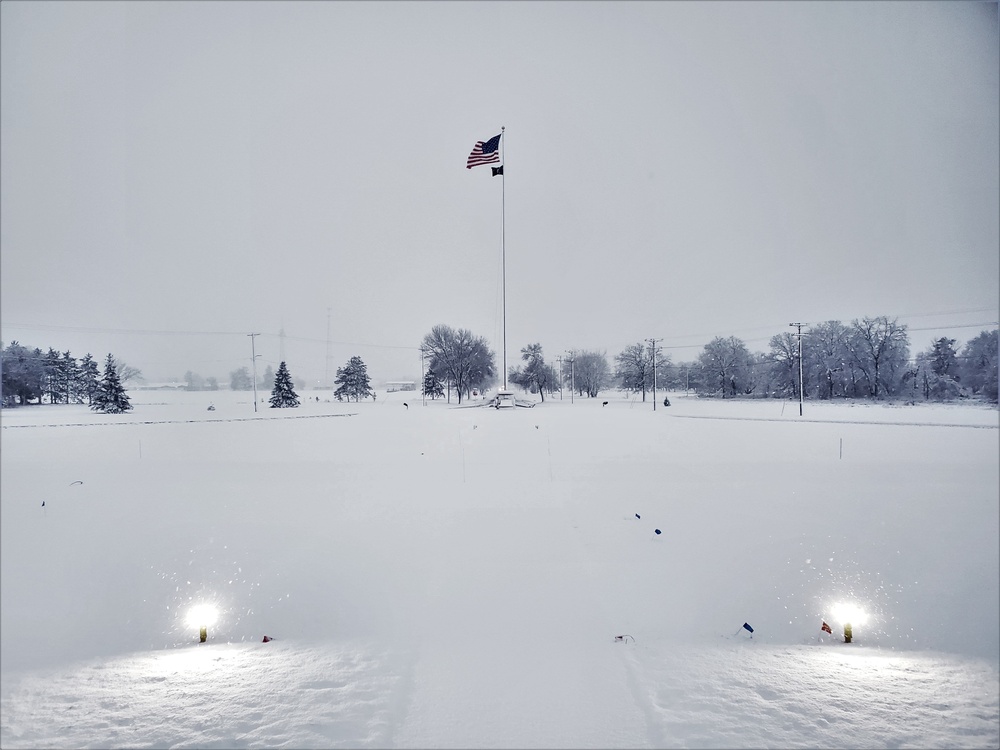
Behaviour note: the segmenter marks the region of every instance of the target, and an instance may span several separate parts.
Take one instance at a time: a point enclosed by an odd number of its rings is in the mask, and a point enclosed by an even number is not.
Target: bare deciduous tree
[[[866,317],[860,320],[855,319],[852,324],[848,347],[858,368],[864,375],[870,396],[877,399],[880,395],[892,395],[906,367],[909,355],[908,338],[905,325],[899,325],[896,319],[890,320],[886,315],[873,318]]]
[[[575,382],[578,389],[592,398],[596,398],[600,391],[607,388],[611,382],[611,370],[605,353],[599,352],[584,351],[577,354],[574,359],[575,377]]]
[[[466,329],[453,329],[449,326],[441,324],[433,327],[431,332],[424,337],[422,348],[430,358],[429,366],[440,378],[456,389],[460,404],[464,396],[470,396],[473,388],[482,388],[491,384],[495,376],[495,358],[485,338],[476,336]]]
[[[728,394],[734,396],[743,391],[747,384],[743,382],[751,364],[751,354],[742,340],[732,336],[727,338],[717,337],[707,344],[699,357],[703,369],[706,373],[708,382],[714,381],[717,385],[713,390],[719,390],[724,398]]]
[[[551,390],[553,384],[556,380],[555,370],[545,362],[541,344],[535,343],[521,349],[522,360],[526,362],[524,368],[512,368],[508,375],[510,382],[528,389],[533,392],[537,391],[544,403],[546,389]]]
[[[836,396],[846,396],[849,392],[849,384],[856,382],[856,367],[851,363],[847,344],[849,329],[839,321],[832,320],[812,326],[804,343],[803,358],[808,383],[815,383],[816,395],[821,399],[830,399]]]
[[[115,368],[119,382],[123,385],[135,380],[143,383],[144,379],[141,370],[131,366],[121,360],[115,359]]]
[[[771,337],[769,343],[770,351],[767,357],[769,362],[773,365],[772,369],[776,380],[776,385],[783,395],[798,396],[798,341],[796,335],[789,332],[785,332]]]

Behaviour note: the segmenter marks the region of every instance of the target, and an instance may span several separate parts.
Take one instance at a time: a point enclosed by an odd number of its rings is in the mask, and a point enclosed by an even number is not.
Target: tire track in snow
[[[918,422],[878,421],[852,420],[829,420],[792,418],[786,419],[759,417],[739,417],[704,415],[693,415],[673,414],[672,418],[685,419],[766,422],[791,423],[812,423],[838,425],[842,424],[857,425],[896,426],[941,427],[981,429],[1000,429],[1000,425],[982,425],[951,423]]]
[[[282,417],[228,418],[195,419],[183,420],[155,420],[116,422],[69,423],[55,424],[36,424],[0,425],[1,429],[38,428],[111,426],[167,424],[191,424],[228,422],[226,423],[240,422],[289,420],[302,419],[317,419],[354,416],[358,413],[346,413],[344,414],[303,415]]]
[[[663,731],[661,722],[651,702],[651,698],[643,689],[637,674],[636,656],[634,650],[631,650],[622,657],[622,664],[627,685],[631,694],[635,706],[645,719],[647,740],[650,747],[667,747],[667,741]]]

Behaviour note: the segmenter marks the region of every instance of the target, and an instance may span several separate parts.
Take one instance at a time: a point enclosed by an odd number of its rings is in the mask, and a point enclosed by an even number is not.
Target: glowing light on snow
[[[867,622],[868,614],[859,606],[852,602],[839,602],[832,607],[831,612],[833,619],[840,624],[862,625]]]
[[[219,609],[213,604],[205,603],[194,605],[188,612],[186,623],[191,627],[202,628],[213,625],[217,622],[219,615]]]

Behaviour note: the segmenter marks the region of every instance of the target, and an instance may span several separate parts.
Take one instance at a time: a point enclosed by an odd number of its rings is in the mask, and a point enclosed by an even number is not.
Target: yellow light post
[[[853,638],[853,630],[852,623],[857,623],[862,626],[867,622],[868,618],[867,612],[854,602],[839,602],[833,606],[832,611],[833,616],[836,621],[843,623],[844,643],[851,643]]]
[[[189,626],[198,628],[199,632],[199,642],[204,644],[207,640],[207,629],[217,621],[219,614],[218,608],[214,604],[201,603],[193,606],[189,611],[187,617],[187,622]]]

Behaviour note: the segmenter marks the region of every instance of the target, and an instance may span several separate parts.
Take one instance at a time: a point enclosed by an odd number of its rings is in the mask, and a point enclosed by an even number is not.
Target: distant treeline
[[[612,387],[645,396],[654,389],[686,392],[723,398],[799,398],[800,380],[804,399],[893,399],[909,401],[942,401],[972,397],[998,402],[998,330],[984,330],[958,351],[955,339],[944,337],[934,340],[928,349],[911,358],[907,327],[885,316],[855,320],[848,324],[837,321],[802,326],[800,343],[798,326],[770,338],[768,352],[753,352],[736,336],[715,338],[706,345],[696,360],[676,363],[654,338],[629,346],[615,356],[613,370],[604,352],[576,351],[560,357],[558,370],[543,359],[540,344],[530,344],[521,350],[524,367],[509,369],[509,381],[543,397],[567,387],[582,396],[594,397]]]
[[[2,370],[2,393],[0,403],[4,407],[46,402],[56,404],[74,403],[94,406],[101,396],[101,390],[104,380],[99,365],[89,352],[81,360],[72,356],[69,351],[61,352],[51,348],[45,353],[39,348],[26,347],[13,340],[0,354],[0,366]],[[132,380],[143,378],[140,371],[115,358],[109,353],[108,358],[116,374],[117,381],[122,385]]]
[[[751,353],[737,337],[716,338],[706,346],[696,361],[667,368],[667,380],[674,388],[690,388],[701,394],[725,397],[746,396],[799,398],[800,377],[804,398],[826,400],[839,398],[902,399],[909,401],[943,401],[966,397],[981,397],[996,404],[998,397],[998,331],[983,331],[958,351],[955,339],[944,337],[934,340],[928,349],[911,358],[907,327],[885,317],[856,319],[849,324],[833,321],[802,327],[801,343],[797,329],[770,337],[768,352]]]
[[[886,316],[853,320],[849,325],[836,320],[802,327],[800,340],[798,327],[771,337],[767,352],[753,352],[737,337],[716,337],[706,345],[696,360],[676,363],[655,338],[625,348],[609,363],[606,352],[574,351],[558,358],[558,368],[545,360],[540,344],[529,344],[521,350],[523,366],[509,368],[509,381],[543,397],[569,388],[582,396],[595,397],[614,387],[646,397],[655,388],[725,398],[799,398],[800,381],[804,399],[899,399],[911,402],[978,398],[998,403],[998,330],[984,330],[958,350],[955,338],[936,338],[927,349],[911,357],[907,327]],[[6,407],[35,402],[92,404],[100,378],[98,365],[90,353],[79,360],[67,352],[26,348],[15,341],[2,350],[2,405]],[[423,339],[421,348],[427,358],[422,391],[433,398],[455,390],[459,399],[497,384],[495,356],[482,337],[441,324]],[[247,367],[230,372],[230,390],[251,390],[255,384]],[[204,378],[190,371],[184,375],[187,390],[218,390],[216,378]],[[143,377],[140,371],[113,359],[121,384]],[[275,383],[275,371],[268,365],[257,386],[269,390]]]

